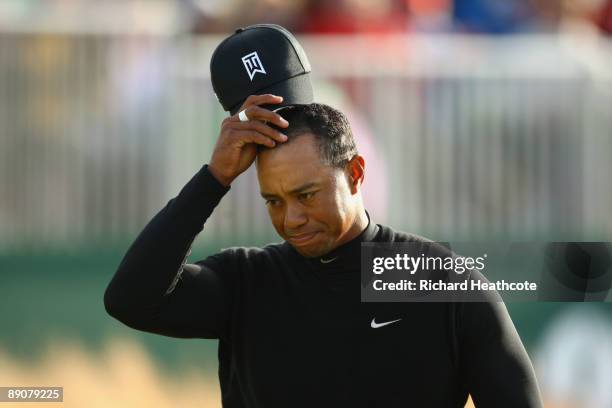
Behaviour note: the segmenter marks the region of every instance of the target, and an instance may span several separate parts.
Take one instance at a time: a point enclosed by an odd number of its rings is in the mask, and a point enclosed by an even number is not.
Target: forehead
[[[271,149],[262,150],[258,155],[257,160],[257,171],[260,184],[262,191],[265,187],[277,184],[283,184],[283,186],[289,188],[298,184],[308,182],[317,182],[333,173],[333,169],[329,166],[321,162],[318,145],[315,136],[309,133],[306,133],[295,137],[295,139]]]

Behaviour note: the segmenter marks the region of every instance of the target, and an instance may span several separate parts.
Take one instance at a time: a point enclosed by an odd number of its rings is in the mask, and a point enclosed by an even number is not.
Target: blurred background
[[[170,339],[129,329],[105,315],[102,298],[106,286],[132,240],[152,216],[164,206],[210,157],[224,114],[210,86],[209,59],[216,45],[237,27],[257,23],[279,23],[294,32],[304,47],[313,67],[315,98],[347,112],[366,163],[365,201],[375,221],[437,240],[612,241],[612,114],[612,1],[604,0],[141,0],[0,0],[0,386],[64,386],[64,407],[209,407],[220,406],[215,341]],[[547,407],[612,408],[612,308],[609,303],[509,303],[508,308],[537,370]],[[278,240],[269,221],[252,171],[237,181],[194,244],[191,262],[227,246],[263,244]]]

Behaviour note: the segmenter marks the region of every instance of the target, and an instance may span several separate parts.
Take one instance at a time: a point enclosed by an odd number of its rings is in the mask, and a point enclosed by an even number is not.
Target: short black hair
[[[276,112],[290,123],[288,128],[279,128],[272,124],[269,125],[288,136],[287,144],[297,137],[306,133],[312,133],[317,140],[322,163],[334,167],[342,168],[358,153],[350,125],[345,115],[333,107],[319,103],[292,105],[280,109]]]

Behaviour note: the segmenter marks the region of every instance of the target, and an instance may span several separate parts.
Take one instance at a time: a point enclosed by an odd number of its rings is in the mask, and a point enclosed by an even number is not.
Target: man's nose
[[[286,231],[293,231],[298,229],[302,226],[307,223],[307,217],[303,208],[299,205],[288,205],[286,210],[284,224]]]

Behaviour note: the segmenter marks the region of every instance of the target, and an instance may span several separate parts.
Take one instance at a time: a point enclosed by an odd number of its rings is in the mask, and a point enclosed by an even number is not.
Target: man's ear
[[[346,167],[348,174],[348,179],[351,191],[354,194],[358,192],[360,187],[363,182],[365,175],[365,162],[363,156],[357,155],[347,163]]]

